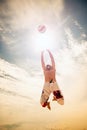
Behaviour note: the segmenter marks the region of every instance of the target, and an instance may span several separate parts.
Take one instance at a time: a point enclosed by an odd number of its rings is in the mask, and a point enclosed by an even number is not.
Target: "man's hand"
[[[43,56],[44,51],[42,51],[41,53]]]
[[[47,50],[50,55],[51,57],[52,55],[52,54],[50,50],[48,48]]]
[[[51,50],[47,49],[48,52],[51,52],[49,51]]]

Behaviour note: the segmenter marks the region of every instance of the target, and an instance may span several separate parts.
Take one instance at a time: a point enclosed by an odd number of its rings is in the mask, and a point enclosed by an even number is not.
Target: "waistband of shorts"
[[[48,84],[55,83],[56,83],[56,81],[52,81],[52,82],[47,81],[44,83],[50,83]]]

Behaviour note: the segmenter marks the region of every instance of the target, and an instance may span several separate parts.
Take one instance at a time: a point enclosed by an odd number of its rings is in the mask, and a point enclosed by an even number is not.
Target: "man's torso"
[[[54,81],[56,81],[55,76],[55,70],[53,69],[51,70],[47,71],[49,70],[44,70],[45,82],[50,82],[52,79],[52,83]]]

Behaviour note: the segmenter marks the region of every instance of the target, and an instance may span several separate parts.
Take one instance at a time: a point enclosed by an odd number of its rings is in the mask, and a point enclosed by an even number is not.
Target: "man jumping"
[[[56,80],[55,74],[56,72],[55,67],[55,63],[52,53],[48,50],[47,50],[51,59],[52,65],[46,64],[48,65],[45,65],[43,55],[44,52],[41,53],[41,62],[44,73],[45,82],[43,88],[41,96],[40,102],[42,106],[42,107],[46,107],[50,110],[51,110],[50,103],[49,101],[48,103],[49,98],[51,93],[53,93],[53,101],[57,101],[59,104],[63,105],[64,103],[64,99],[63,95],[62,95]]]

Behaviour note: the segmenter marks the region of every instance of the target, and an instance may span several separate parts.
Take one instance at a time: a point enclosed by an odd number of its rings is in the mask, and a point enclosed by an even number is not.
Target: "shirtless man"
[[[63,95],[62,95],[58,85],[56,81],[55,74],[56,73],[55,66],[55,62],[53,56],[49,50],[47,50],[51,59],[52,65],[45,65],[43,55],[44,52],[41,53],[41,57],[42,69],[43,67],[45,81],[42,92],[40,102],[42,106],[42,107],[46,107],[50,110],[51,110],[50,103],[51,102],[48,102],[50,94],[53,93],[53,101],[57,101],[59,104],[63,105],[64,104],[64,100]]]

